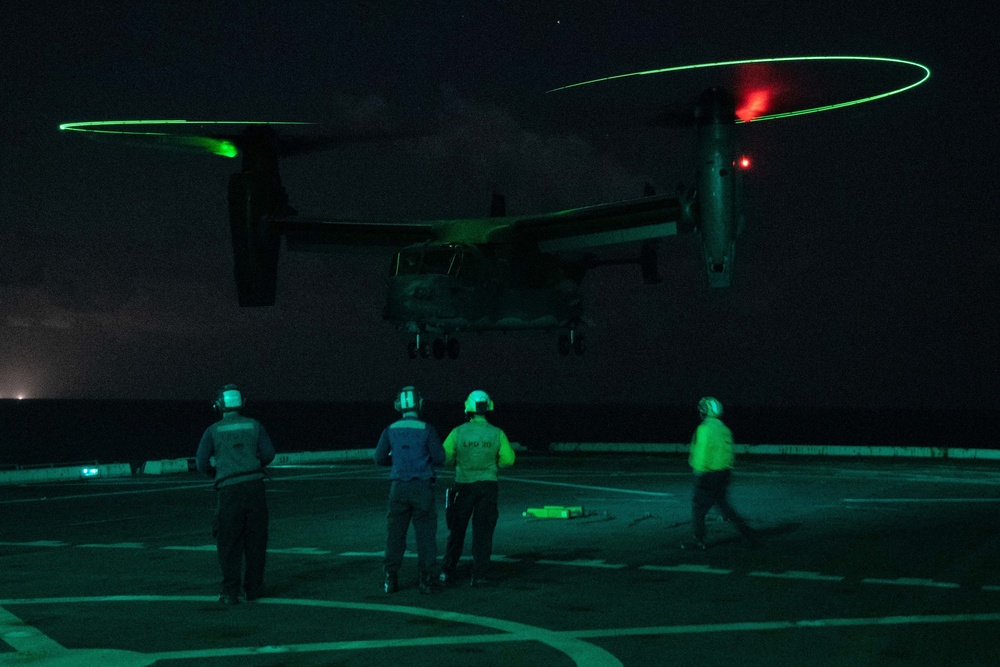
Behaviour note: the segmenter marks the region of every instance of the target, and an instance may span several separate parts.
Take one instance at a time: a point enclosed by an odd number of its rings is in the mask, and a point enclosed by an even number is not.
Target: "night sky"
[[[489,390],[496,402],[691,404],[708,392],[733,405],[994,409],[998,375],[997,64],[992,22],[963,3],[643,2],[232,2],[15,2],[5,4],[0,74],[0,397],[208,399],[222,383],[237,382],[252,400],[391,400],[399,386],[415,381],[431,399],[460,401],[474,387]],[[606,268],[588,275],[588,354],[561,358],[551,331],[463,335],[460,360],[408,360],[403,336],[380,318],[390,254],[282,254],[276,307],[242,311],[236,304],[226,207],[226,183],[238,160],[94,142],[56,129],[64,121],[165,118],[383,123],[448,112],[443,134],[406,143],[358,146],[287,160],[281,165],[285,187],[299,212],[358,218],[437,218],[486,215],[493,189],[506,194],[509,213],[540,212],[639,196],[647,181],[665,193],[694,178],[691,131],[636,129],[604,134],[556,132],[540,101],[551,87],[631,71],[730,59],[804,55],[875,55],[923,62],[933,74],[920,88],[863,106],[740,127],[740,140],[753,159],[750,224],[737,249],[735,285],[725,292],[708,291],[696,236],[668,239],[660,248],[661,285],[643,286],[638,267]]]

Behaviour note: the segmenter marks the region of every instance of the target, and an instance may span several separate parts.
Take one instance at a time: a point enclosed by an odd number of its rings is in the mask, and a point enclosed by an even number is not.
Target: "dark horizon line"
[[[1000,414],[1000,408],[986,408],[943,406],[901,406],[821,405],[797,404],[741,403],[728,400],[724,405],[741,409],[786,410],[843,410],[867,412],[942,412],[980,414]],[[666,409],[695,409],[691,403],[642,402],[609,400],[601,401],[556,401],[524,400],[518,401],[504,400],[503,406],[541,406],[564,407],[595,406],[658,407]],[[0,403],[34,403],[79,402],[108,403],[204,403],[211,406],[212,400],[204,398],[91,398],[69,397],[33,398],[0,398]],[[257,405],[278,404],[322,405],[355,404],[392,406],[392,402],[384,399],[259,399],[247,400],[247,408]],[[425,404],[438,406],[462,403],[453,399],[441,400],[425,398]]]

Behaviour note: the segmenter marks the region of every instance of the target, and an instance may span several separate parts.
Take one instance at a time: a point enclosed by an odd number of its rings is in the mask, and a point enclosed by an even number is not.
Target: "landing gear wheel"
[[[407,343],[407,354],[409,359],[416,359],[418,355],[417,346],[416,341],[411,341]]]
[[[574,353],[578,356],[583,355],[586,349],[585,344],[585,338],[582,334],[576,333],[573,338],[573,343],[572,345]]]
[[[450,359],[458,359],[460,350],[460,345],[458,340],[453,338],[449,338],[446,344],[447,350],[447,354]]]
[[[440,360],[444,358],[446,351],[446,345],[445,341],[440,338],[436,338],[433,342],[432,350],[434,359]]]
[[[425,341],[419,345],[418,350],[420,357],[425,359],[430,356],[430,347]]]
[[[569,356],[572,346],[569,334],[563,333],[558,336],[558,348],[560,356]]]

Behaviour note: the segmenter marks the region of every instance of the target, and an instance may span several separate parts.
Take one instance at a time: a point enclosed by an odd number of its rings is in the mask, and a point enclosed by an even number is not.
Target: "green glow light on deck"
[[[824,61],[858,61],[891,63],[913,67],[919,71],[918,79],[904,86],[878,94],[833,104],[786,112],[762,115],[751,120],[736,119],[736,123],[757,122],[826,111],[869,102],[903,92],[919,85],[930,77],[930,69],[922,64],[901,59],[871,56],[800,56],[796,57],[765,58],[738,60],[680,66],[641,71],[595,79],[552,89],[546,92],[551,93],[603,82],[633,77],[665,73],[743,65],[791,62]]]
[[[130,128],[138,126],[231,125],[243,126],[248,125],[308,125],[313,124],[308,122],[280,121],[275,122],[263,121],[193,121],[178,119],[166,120],[120,120],[77,122],[59,124],[59,129],[65,131],[147,137],[154,139],[160,138],[167,142],[206,150],[213,154],[231,158],[237,157],[239,153],[237,146],[231,141],[207,136],[173,134],[168,132],[134,129],[117,129],[124,127]]]

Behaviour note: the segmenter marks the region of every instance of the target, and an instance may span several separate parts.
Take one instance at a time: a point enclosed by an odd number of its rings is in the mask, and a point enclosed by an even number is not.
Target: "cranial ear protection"
[[[713,397],[703,397],[699,402],[698,406],[699,412],[702,417],[721,417],[723,413],[723,408],[721,402],[717,399]]]
[[[226,384],[219,392],[213,405],[217,411],[223,412],[240,409],[243,405],[242,394],[236,385],[230,384]]]
[[[407,386],[400,390],[399,394],[394,403],[395,410],[399,412],[416,411],[418,412],[422,410],[423,399],[418,390],[412,386]]]
[[[486,392],[481,390],[475,390],[469,394],[465,402],[465,412],[470,413],[483,414],[494,409],[494,405],[492,400]]]

